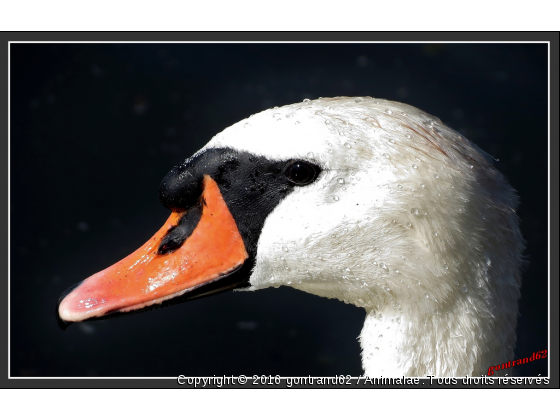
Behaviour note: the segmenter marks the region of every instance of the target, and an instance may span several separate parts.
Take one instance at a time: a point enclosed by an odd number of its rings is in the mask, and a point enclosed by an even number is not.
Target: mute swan
[[[380,99],[339,97],[319,99],[267,110],[239,122],[219,133],[201,150],[175,168],[161,181],[160,201],[173,212],[163,227],[137,252],[67,290],[60,298],[57,313],[62,328],[70,323],[115,316],[197,298],[231,289],[254,291],[270,287],[288,286],[320,296],[334,298],[366,309],[366,319],[360,338],[364,373],[369,376],[444,376],[485,375],[489,367],[513,359],[523,245],[516,212],[518,197],[484,152],[434,117],[412,106]]]

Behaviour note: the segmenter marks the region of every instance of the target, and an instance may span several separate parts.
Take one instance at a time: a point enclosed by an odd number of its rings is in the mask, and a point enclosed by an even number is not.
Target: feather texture
[[[266,220],[258,245],[257,261],[247,290],[257,290],[269,287],[288,286],[323,297],[338,299],[366,309],[366,320],[360,337],[364,370],[368,376],[457,376],[485,374],[489,366],[503,363],[513,357],[518,302],[521,282],[520,271],[524,246],[516,213],[518,197],[486,153],[436,118],[409,105],[379,99],[343,97],[310,101],[264,111],[234,125],[215,136],[205,148],[228,147],[265,156],[271,159],[304,159],[320,165],[324,170],[314,184],[297,188],[279,204]]]

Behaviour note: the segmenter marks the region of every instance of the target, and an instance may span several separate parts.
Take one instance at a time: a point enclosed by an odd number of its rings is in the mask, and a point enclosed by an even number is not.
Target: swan
[[[500,172],[496,170],[490,156],[435,117],[407,104],[368,97],[337,97],[312,100],[262,111],[223,130],[196,154],[172,169],[161,182],[160,201],[173,212],[164,225],[145,245],[125,259],[71,287],[61,295],[57,308],[58,323],[63,327],[75,322],[119,316],[215,294],[227,290],[255,291],[271,287],[287,286],[323,297],[336,299],[365,309],[365,321],[360,336],[364,374],[371,377],[486,375],[490,367],[512,360],[516,336],[517,305],[520,294],[523,242],[516,213],[519,197]]]

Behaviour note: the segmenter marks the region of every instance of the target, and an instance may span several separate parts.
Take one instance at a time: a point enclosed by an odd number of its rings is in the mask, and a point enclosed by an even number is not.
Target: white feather
[[[258,243],[257,262],[250,279],[250,290],[287,285],[316,295],[337,299],[364,308],[367,314],[361,337],[363,366],[368,376],[484,375],[491,366],[511,360],[513,356],[523,245],[516,210],[518,200],[515,192],[493,165],[488,155],[436,118],[405,104],[370,98],[333,98],[316,100],[267,110],[235,124],[214,137],[205,148],[229,147],[274,159],[302,158],[316,163],[324,169],[315,183],[295,189],[267,218]]]

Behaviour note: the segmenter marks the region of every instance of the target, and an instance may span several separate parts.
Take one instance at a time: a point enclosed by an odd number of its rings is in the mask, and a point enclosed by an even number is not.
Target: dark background
[[[362,373],[358,338],[365,316],[363,309],[285,288],[248,293],[229,293],[128,317],[74,325],[64,332],[59,330],[54,317],[57,298],[65,288],[116,262],[145,242],[165,221],[169,212],[158,203],[158,185],[170,168],[195,152],[217,133],[237,121],[261,110],[321,96],[371,96],[407,102],[435,115],[500,160],[495,163],[521,195],[520,215],[529,264],[525,272],[519,311],[517,357],[526,357],[547,347],[547,44],[524,44],[11,44],[11,300],[11,376],[193,376],[266,374],[292,376],[348,374],[356,376]],[[519,375],[547,375],[546,359],[521,366]]]

